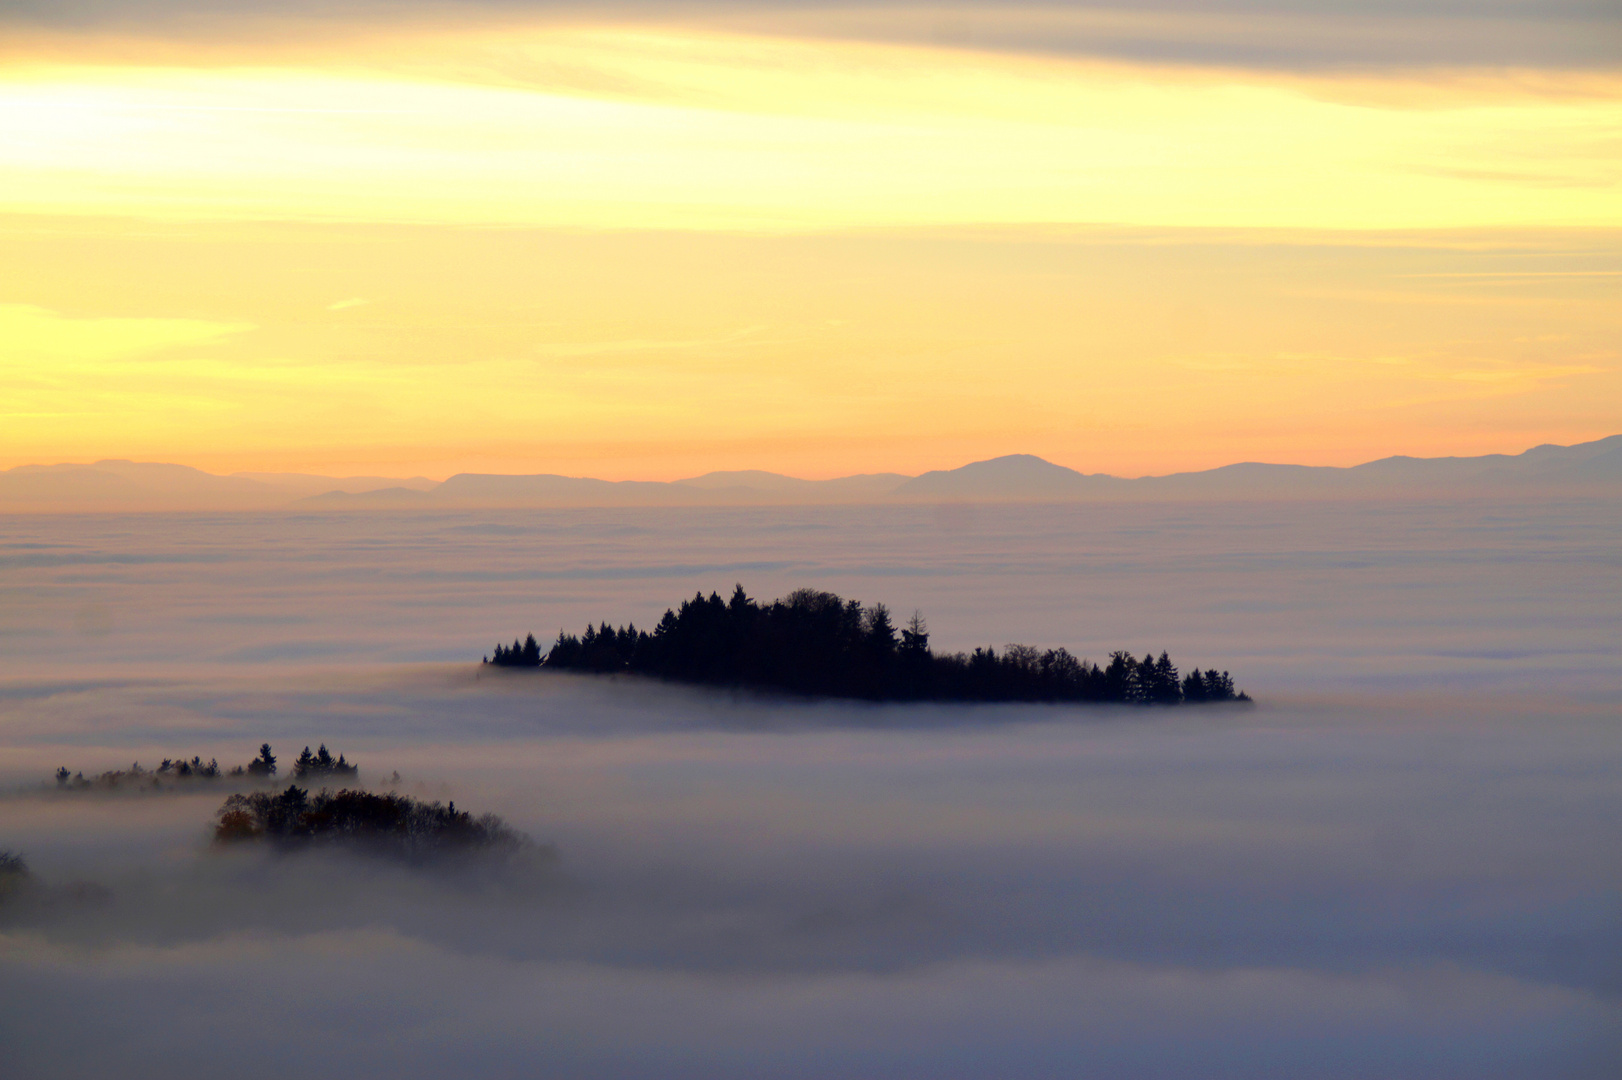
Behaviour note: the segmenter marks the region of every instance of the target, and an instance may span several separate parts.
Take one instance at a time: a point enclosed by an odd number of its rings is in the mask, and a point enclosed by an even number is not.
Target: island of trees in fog
[[[1250,700],[1224,671],[1195,669],[1182,676],[1165,652],[1138,659],[1125,650],[1112,653],[1106,667],[1078,659],[1063,648],[1044,650],[1022,645],[976,649],[971,653],[938,654],[930,650],[925,622],[916,613],[905,627],[897,628],[884,604],[866,606],[830,593],[803,588],[766,605],[749,598],[739,584],[729,600],[700,593],[666,613],[651,633],[634,627],[588,626],[580,637],[562,632],[545,654],[534,637],[497,646],[485,664],[596,673],[629,673],[691,683],[771,689],[801,694],[883,701],[1004,701],[1172,704]]]
[[[312,796],[309,791],[292,784],[278,794],[263,792],[230,795],[218,812],[214,838],[218,844],[267,843],[286,848],[325,843],[349,844],[414,861],[458,852],[495,851],[513,852],[528,845],[528,840],[492,813],[479,816],[436,802],[425,802],[392,792],[379,794],[358,790],[322,791]]]

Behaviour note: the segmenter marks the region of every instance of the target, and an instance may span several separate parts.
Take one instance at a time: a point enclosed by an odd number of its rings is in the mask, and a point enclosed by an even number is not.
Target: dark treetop
[[[927,629],[918,614],[898,630],[883,604],[866,607],[830,593],[801,589],[767,605],[750,599],[739,584],[729,600],[700,594],[666,613],[651,633],[634,627],[588,626],[580,637],[562,633],[544,656],[533,635],[510,646],[498,645],[486,664],[597,673],[630,673],[699,684],[770,689],[800,694],[873,700],[998,701],[1058,701],[1172,704],[1248,700],[1225,671],[1195,669],[1182,677],[1165,652],[1136,659],[1126,651],[1113,652],[1106,667],[1077,659],[1063,648],[1040,651],[1029,646],[1009,645],[1000,653],[988,647],[968,653],[936,654],[929,648]]]
[[[156,769],[143,769],[137,761],[127,770],[112,770],[87,778],[81,772],[73,773],[64,765],[54,774],[58,790],[67,791],[172,791],[225,781],[235,785],[268,783],[274,779],[278,770],[278,760],[267,742],[261,745],[258,755],[248,763],[225,771],[214,758],[205,764],[200,757],[164,759]],[[335,760],[323,743],[314,755],[307,746],[293,765],[293,779],[302,781],[356,778],[360,769],[341,754]]]
[[[322,843],[341,843],[415,860],[462,852],[493,851],[510,852],[525,846],[526,840],[493,814],[476,816],[436,802],[425,802],[391,792],[379,794],[356,790],[322,791],[312,796],[307,790],[291,785],[278,795],[265,792],[231,795],[219,810],[214,839],[221,844],[264,842],[285,848]]]

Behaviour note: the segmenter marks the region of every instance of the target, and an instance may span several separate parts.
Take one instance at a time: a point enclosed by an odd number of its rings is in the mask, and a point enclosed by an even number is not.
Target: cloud
[[[12,602],[0,609],[0,848],[23,851],[53,903],[0,909],[0,1043],[20,1076],[237,1076],[978,1076],[1600,1078],[1617,1058],[1622,987],[1614,860],[1622,750],[1615,736],[1619,622],[1611,507],[1582,503],[1011,508],[943,534],[927,509],[337,515],[66,516],[13,521],[3,563]],[[375,661],[415,654],[470,657],[496,634],[658,614],[661,600],[710,584],[720,558],[774,558],[755,592],[808,582],[926,612],[942,644],[1023,637],[1087,650],[1091,634],[1231,666],[1261,700],[1255,711],[1213,715],[1019,706],[886,708],[772,699],[622,681],[485,673],[472,664],[220,662],[253,644],[361,643]],[[383,860],[211,850],[206,836],[221,795],[63,796],[48,779],[58,764],[89,772],[186,753],[238,763],[268,739],[284,761],[306,743],[346,753],[370,780],[399,770],[405,792],[496,814],[559,852],[560,861],[421,873]],[[112,632],[87,643],[71,626],[92,598],[111,613]]]
[[[363,222],[617,230],[715,230],[749,234],[880,228],[1110,223],[1146,226],[1356,229],[1604,227],[1618,223],[1613,147],[1594,134],[1615,121],[1619,80],[1587,74],[1535,81],[1311,79],[996,55],[969,56],[949,49],[681,30],[559,27],[427,33],[349,43],[327,55],[196,63],[42,63],[0,86],[0,108],[18,137],[0,142],[10,212],[126,216],[157,220]]]
[[[322,1076],[369,1070],[409,1077],[460,1069],[495,1076],[552,1064],[574,1075],[758,1076],[764,1062],[790,1062],[781,1075],[1007,1075],[1009,1068],[1154,1076],[1353,1075],[1583,1078],[1616,1053],[1618,940],[1607,867],[1591,859],[1615,808],[1617,754],[1605,708],[1533,717],[1508,704],[1344,701],[1330,708],[1273,707],[1240,723],[1053,715],[1053,710],[998,709],[954,722],[883,730],[838,708],[653,692],[630,708],[592,683],[454,695],[429,703],[438,742],[407,736],[384,707],[413,688],[342,676],[301,686],[329,729],[368,743],[362,768],[405,767],[413,784],[472,809],[493,808],[561,847],[561,864],[422,872],[381,860],[207,850],[202,827],[216,800],[190,796],[7,799],[7,844],[22,845],[60,901],[42,913],[0,911],[0,1036],[27,1076],[128,1074],[272,1076],[300,1063]],[[269,725],[311,721],[285,704],[261,713]],[[220,702],[240,697],[241,683],[214,684]]]
[[[356,930],[324,934],[229,938],[200,947],[114,949],[96,957],[0,938],[6,1035],[73,1028],[72,1050],[7,1037],[11,1061],[33,1077],[76,1076],[103,1069],[133,1075],[273,1077],[293,1068],[307,1075],[441,1076],[446,1074],[711,1077],[773,1075],[789,1078],[852,1075],[992,1077],[1024,1072],[1108,1070],[1112,1075],[1244,1077],[1281,1069],[1306,1078],[1395,1071],[1409,1077],[1595,1077],[1611,1046],[1604,1032],[1613,1009],[1579,995],[1444,968],[1362,975],[1319,975],[1272,969],[1217,974],[1086,960],[964,961],[903,973],[737,976],[660,971],[637,966],[532,962],[472,957],[385,931]],[[1291,1032],[1287,1050],[1274,1039],[1277,1031]]]
[[[1103,57],[1140,61],[1292,68],[1415,66],[1616,67],[1621,20],[1614,6],[1591,0],[1417,0],[1413,3],[1357,3],[1352,0],[1161,0],[1149,3],[1024,2],[924,3],[876,0],[831,6],[799,0],[587,3],[582,0],[371,0],[335,7],[306,0],[289,4],[264,0],[227,4],[211,0],[9,0],[0,16],[17,28],[47,27],[71,33],[116,32],[140,39],[263,39],[267,27],[281,27],[276,35],[309,40],[407,21],[444,25],[546,22],[683,26],[937,45],[983,50]]]

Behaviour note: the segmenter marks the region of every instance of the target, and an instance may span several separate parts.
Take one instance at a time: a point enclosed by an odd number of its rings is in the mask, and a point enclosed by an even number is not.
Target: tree
[[[867,641],[874,649],[887,654],[896,648],[896,630],[892,624],[889,611],[884,604],[880,603],[865,610],[862,616],[863,627]]]
[[[1110,662],[1104,673],[1106,692],[1105,700],[1120,702],[1133,702],[1138,700],[1138,670],[1136,662],[1129,652],[1117,650],[1111,654]]]
[[[863,605],[822,590],[802,588],[766,605],[751,599],[739,583],[727,599],[700,591],[664,613],[651,634],[605,622],[587,626],[581,638],[562,631],[545,655],[531,655],[527,641],[498,647],[493,662],[513,664],[520,661],[560,670],[636,674],[709,685],[748,686],[806,694],[876,700],[1104,701],[1171,704],[1233,698],[1232,685],[1214,671],[1194,671],[1184,680],[1166,652],[1138,657],[1124,651],[1111,654],[1107,669],[1077,658],[1064,649],[1040,650],[1022,645],[975,649],[972,654],[933,654],[927,626],[918,612],[898,631],[885,604]]]
[[[1235,696],[1233,681],[1230,675],[1225,671],[1219,672],[1215,669],[1208,669],[1205,674],[1205,681],[1207,692],[1207,699],[1213,701],[1222,701],[1233,700]]]
[[[901,649],[903,653],[912,656],[929,653],[928,643],[929,637],[927,625],[920,612],[916,610],[901,633]]]
[[[259,756],[249,763],[247,770],[250,775],[267,778],[275,775],[277,768],[277,758],[272,754],[270,745],[266,743],[261,746]]]
[[[1152,672],[1152,682],[1147,700],[1160,704],[1179,704],[1182,700],[1182,692],[1176,667],[1171,663],[1168,654],[1164,650],[1158,660],[1154,661]]]
[[[9,851],[0,850],[0,901],[4,901],[9,896],[23,891],[33,884],[33,877],[23,855]]]

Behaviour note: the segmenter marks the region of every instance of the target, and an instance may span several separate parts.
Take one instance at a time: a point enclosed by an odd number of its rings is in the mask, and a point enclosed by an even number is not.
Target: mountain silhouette
[[[907,499],[1019,500],[1081,498],[1110,493],[1131,482],[1104,475],[1087,475],[1029,454],[1015,454],[973,463],[956,469],[931,471],[899,485],[893,492],[894,497]]]
[[[300,474],[248,473],[220,476],[182,465],[107,460],[86,464],[28,465],[0,472],[0,512],[263,510],[289,508],[317,511],[426,508],[819,505],[907,502],[1121,501],[1424,497],[1622,496],[1622,434],[1570,446],[1543,444],[1516,455],[1428,458],[1395,455],[1348,468],[1243,462],[1203,471],[1135,478],[1083,473],[1029,454],[1011,454],[912,477],[891,473],[861,474],[826,480],[807,480],[759,470],[721,471],[674,481],[614,481],[549,474],[458,474],[438,484],[422,478],[325,477]]]

